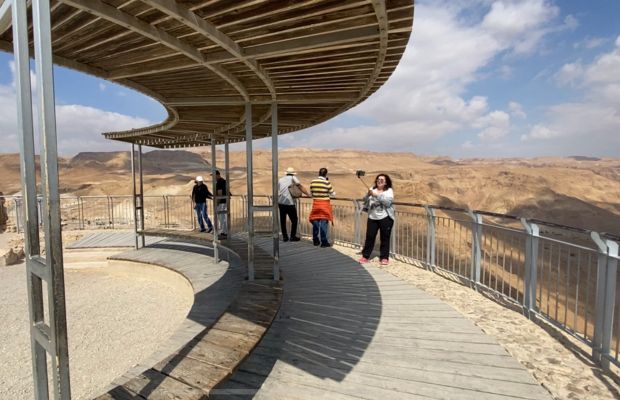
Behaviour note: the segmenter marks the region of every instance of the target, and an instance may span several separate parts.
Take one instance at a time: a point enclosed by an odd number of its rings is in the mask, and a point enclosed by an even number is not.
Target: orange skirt
[[[310,213],[309,220],[311,222],[319,220],[327,220],[333,222],[333,215],[331,203],[329,199],[314,199],[313,201],[312,208]]]

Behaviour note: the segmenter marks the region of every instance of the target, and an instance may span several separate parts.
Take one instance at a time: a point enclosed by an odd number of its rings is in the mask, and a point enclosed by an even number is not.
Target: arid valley
[[[355,170],[366,170],[365,182],[369,183],[378,172],[389,173],[393,179],[397,201],[467,208],[532,218],[597,231],[620,234],[620,159],[580,157],[550,158],[471,159],[457,160],[441,157],[424,157],[409,153],[382,153],[345,150],[286,149],[279,152],[280,174],[288,167],[295,168],[302,182],[308,184],[320,167],[326,167],[338,197],[355,198],[363,194],[365,185],[356,178]],[[61,193],[65,194],[86,195],[115,195],[131,193],[130,152],[89,152],[59,159]],[[196,175],[203,175],[209,180],[211,154],[208,150],[195,149],[188,151],[149,151],[143,155],[146,195],[168,195],[189,194]],[[19,154],[0,154],[0,191],[8,196],[20,191]],[[254,153],[255,175],[255,194],[271,194],[271,155],[269,151],[259,150]],[[231,191],[233,195],[246,194],[245,151],[230,152]],[[217,151],[217,168],[223,170],[224,162],[223,152]]]

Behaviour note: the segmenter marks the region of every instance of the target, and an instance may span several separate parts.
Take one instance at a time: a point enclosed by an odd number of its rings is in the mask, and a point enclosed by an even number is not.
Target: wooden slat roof
[[[168,112],[168,118],[160,124],[128,131],[103,133],[106,138],[164,148],[208,145],[212,137],[221,144],[226,136],[230,142],[243,141],[245,133],[244,107],[247,100],[253,104],[253,133],[256,138],[270,136],[270,104],[278,102],[279,133],[284,134],[312,126],[331,118],[361,102],[383,85],[395,69],[406,47],[412,28],[414,1],[408,0],[139,0],[51,0],[54,63],[85,72],[133,88],[160,101]],[[12,50],[11,29],[0,30],[0,49]]]

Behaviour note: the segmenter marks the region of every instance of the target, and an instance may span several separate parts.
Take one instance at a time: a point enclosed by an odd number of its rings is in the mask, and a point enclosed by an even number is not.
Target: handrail
[[[616,291],[619,236],[533,219],[485,211],[454,207],[401,202],[395,202],[396,216],[390,249],[391,255],[406,262],[454,275],[474,289],[489,291],[523,307],[525,316],[545,319],[592,347],[593,357],[604,366],[610,362],[620,366],[620,324],[610,324],[616,299],[620,294]],[[108,196],[61,196],[62,223],[75,229],[128,229],[133,226],[132,197],[124,195]],[[144,195],[146,228],[193,229],[195,222],[194,212],[189,205],[189,196],[181,195]],[[360,199],[337,197],[333,199],[335,224],[331,228],[331,239],[340,244],[358,247],[362,245],[365,227]],[[231,232],[247,230],[246,195],[235,195],[230,198]],[[0,196],[8,208],[9,217],[18,229],[24,227],[21,196]],[[307,220],[311,209],[310,197],[301,197],[298,202],[299,221]],[[260,231],[267,224],[271,227],[271,216],[257,214],[253,216],[256,229]],[[257,205],[274,201],[271,195],[256,195]],[[299,234],[311,236],[309,224],[300,223]],[[492,221],[484,222],[483,217],[503,219],[510,223]],[[438,215],[435,211],[447,211],[454,214]],[[540,230],[540,226],[555,228],[551,231]],[[404,211],[402,207],[412,207],[421,209]],[[271,207],[265,207],[264,213],[272,212]]]

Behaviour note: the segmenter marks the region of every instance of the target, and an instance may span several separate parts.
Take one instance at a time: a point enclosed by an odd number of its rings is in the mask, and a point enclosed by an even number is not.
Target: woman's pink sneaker
[[[388,265],[389,265],[389,260],[387,259],[382,259],[380,262],[380,264],[385,266]]]
[[[370,262],[369,261],[367,258],[363,257],[362,257],[357,261],[361,264],[365,264]]]

